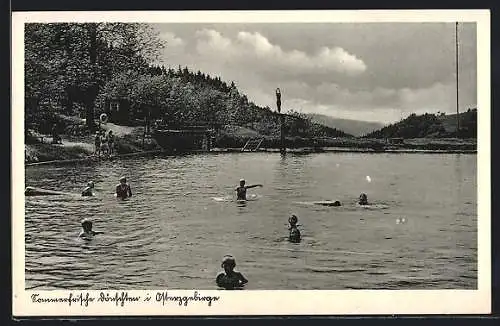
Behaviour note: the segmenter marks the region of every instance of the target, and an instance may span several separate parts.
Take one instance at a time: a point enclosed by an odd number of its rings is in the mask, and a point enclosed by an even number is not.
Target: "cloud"
[[[371,121],[392,122],[405,117],[410,113],[441,112],[454,113],[456,108],[454,49],[454,24],[325,24],[292,24],[286,25],[224,24],[216,25],[171,24],[164,27],[162,35],[170,43],[165,49],[165,62],[174,67],[181,65],[220,77],[227,82],[234,81],[241,92],[247,95],[249,100],[261,106],[268,106],[275,109],[275,99],[274,90],[279,86],[283,94],[283,109],[293,109],[305,112],[317,112],[337,117]],[[477,99],[475,26],[467,26],[462,30],[460,72],[460,111],[476,105]]]
[[[250,66],[266,75],[270,72],[277,75],[290,74],[295,75],[321,73],[334,73],[353,76],[363,73],[367,68],[364,62],[354,55],[339,47],[330,48],[326,46],[322,46],[312,55],[300,50],[294,50],[285,51],[279,45],[273,44],[264,36],[257,32],[240,31],[233,40],[212,29],[204,29],[196,33],[198,38],[196,48],[199,55],[223,58],[226,64],[237,66],[245,65]]]
[[[167,42],[167,46],[170,48],[175,47],[173,48],[185,46],[185,44],[184,40],[178,37],[173,33],[169,32],[164,32],[160,34],[160,38],[161,38]]]

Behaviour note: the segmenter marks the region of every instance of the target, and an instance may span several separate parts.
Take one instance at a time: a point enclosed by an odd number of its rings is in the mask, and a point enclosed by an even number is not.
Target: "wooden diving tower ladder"
[[[244,146],[241,151],[257,151],[262,143],[264,139],[262,138],[252,138],[248,140]]]

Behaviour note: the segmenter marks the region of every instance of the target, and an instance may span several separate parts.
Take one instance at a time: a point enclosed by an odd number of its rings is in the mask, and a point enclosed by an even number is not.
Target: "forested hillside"
[[[408,117],[396,123],[392,124],[370,133],[365,136],[367,138],[442,138],[457,137],[456,129],[457,123],[456,115],[447,115],[443,113],[438,115],[434,114],[426,114],[420,115],[412,114]],[[467,111],[459,114],[460,124],[459,138],[477,138],[477,109],[470,109]]]
[[[86,133],[94,132],[97,115],[105,110],[106,98],[122,98],[129,102],[132,109],[146,106],[155,108],[166,123],[172,125],[202,123],[225,127],[233,125],[251,129],[261,135],[277,135],[279,131],[279,115],[269,107],[259,107],[247,99],[246,95],[241,93],[232,81],[223,81],[220,76],[211,76],[199,71],[191,71],[186,67],[167,68],[150,64],[158,60],[162,47],[167,46],[148,25],[140,24],[105,23],[60,23],[56,24],[27,24],[25,30],[25,79],[26,127],[47,132],[55,122],[64,133],[64,121],[59,116],[78,116],[86,119]],[[291,110],[287,116],[285,129],[287,136],[308,137],[332,137],[349,136],[339,130],[311,122],[308,117]],[[292,108],[283,108],[287,111]]]

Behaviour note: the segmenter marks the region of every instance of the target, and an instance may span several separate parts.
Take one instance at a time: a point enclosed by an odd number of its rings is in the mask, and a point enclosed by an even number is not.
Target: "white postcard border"
[[[317,315],[386,314],[468,314],[489,313],[491,309],[491,231],[490,112],[490,14],[488,10],[384,10],[376,11],[347,11],[192,11],[168,12],[162,11],[118,12],[13,12],[12,17],[12,216],[12,246],[13,316],[149,315]],[[230,23],[266,22],[270,23],[331,22],[477,22],[477,59],[478,115],[478,290],[379,290],[263,291],[257,290],[235,291],[197,290],[181,290],[155,289],[144,291],[127,290],[110,291],[25,291],[24,202],[24,83],[24,23],[29,22],[98,22],[199,23],[207,22]],[[78,296],[100,298],[101,292],[119,296],[125,291],[128,297],[140,296],[142,301],[136,302],[125,301],[123,306],[113,301],[99,303],[95,301],[86,306],[81,303],[34,303],[32,295],[37,293],[39,298]],[[162,294],[177,297],[220,297],[209,306],[207,301],[192,299],[185,305],[174,300],[166,303],[161,300]],[[150,301],[143,301],[147,294],[152,297]]]

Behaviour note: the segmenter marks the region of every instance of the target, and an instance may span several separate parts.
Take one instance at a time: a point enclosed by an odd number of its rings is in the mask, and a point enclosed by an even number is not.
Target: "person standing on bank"
[[[98,157],[100,157],[101,145],[101,136],[99,131],[96,131],[95,138],[94,137],[95,151],[95,155]]]
[[[103,155],[105,154],[109,156],[109,152],[107,136],[105,131],[102,131],[101,136],[101,148],[100,150]]]
[[[120,178],[120,182],[116,187],[116,197],[118,198],[125,199],[132,196],[132,194],[130,186],[127,182],[126,177],[124,177],[124,176]]]
[[[110,130],[108,134],[107,140],[108,142],[108,147],[109,155],[110,157],[113,153],[114,141],[114,136],[112,132],[112,130]]]

